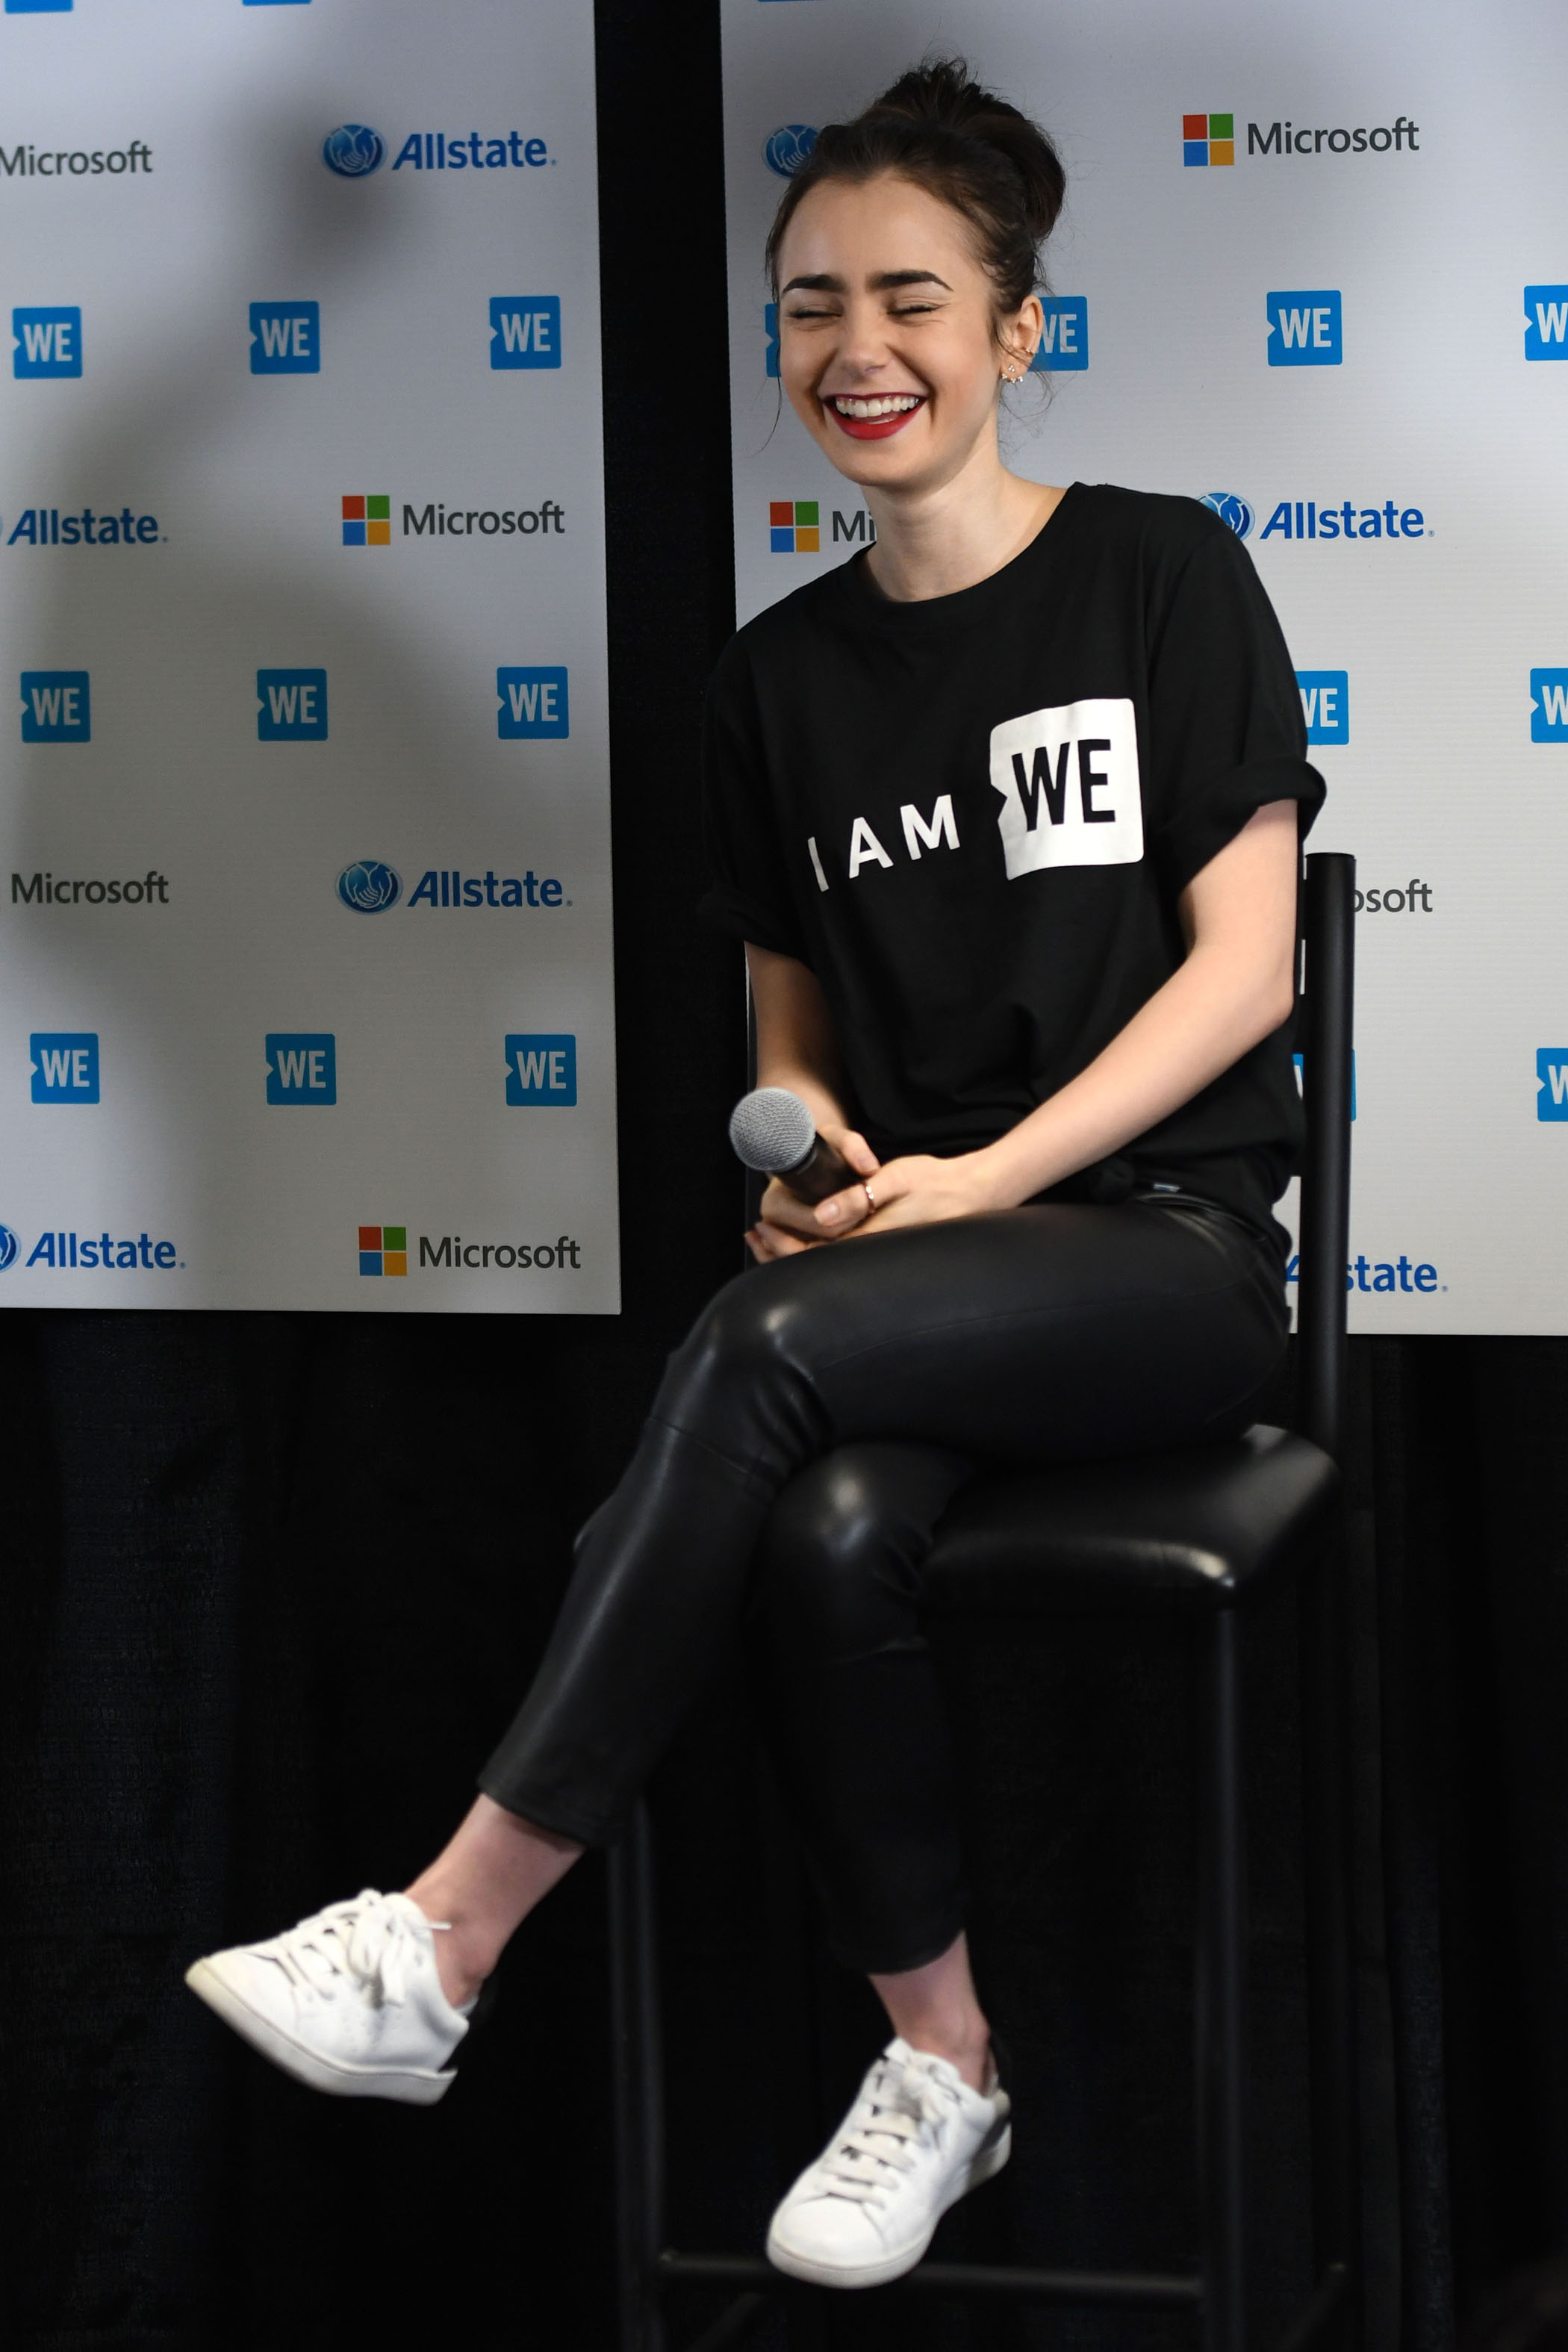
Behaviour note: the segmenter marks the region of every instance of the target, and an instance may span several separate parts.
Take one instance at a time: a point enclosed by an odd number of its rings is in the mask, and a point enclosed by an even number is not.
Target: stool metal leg
[[[1239,1680],[1239,1630],[1234,1612],[1222,1610],[1199,1629],[1196,1684],[1198,1889],[1195,1941],[1196,2087],[1202,2216],[1205,2352],[1247,2352],[1247,2246],[1245,2195],[1247,2087],[1247,1916]]]
[[[1346,1759],[1349,1740],[1344,1584],[1347,1565],[1342,1527],[1336,1527],[1321,1560],[1302,1582],[1301,1607],[1309,1997],[1315,2250],[1320,2271],[1342,2270],[1350,2284],[1339,2336],[1347,2352],[1353,2352],[1361,2336],[1359,2119],[1351,1883],[1351,1797]]]
[[[646,1804],[638,1799],[626,1838],[608,1854],[614,2099],[617,2191],[617,2254],[621,2352],[664,2352],[664,2328],[654,2270],[665,2243],[665,2116],[651,1831]]]

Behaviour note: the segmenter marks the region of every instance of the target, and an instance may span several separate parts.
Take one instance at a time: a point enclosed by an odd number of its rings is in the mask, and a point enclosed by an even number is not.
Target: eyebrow
[[[933,271],[927,268],[879,272],[868,280],[868,291],[883,291],[913,285],[933,285],[951,291],[951,287]],[[797,290],[843,293],[846,289],[845,281],[835,274],[797,277],[789,281],[781,291],[786,295]]]

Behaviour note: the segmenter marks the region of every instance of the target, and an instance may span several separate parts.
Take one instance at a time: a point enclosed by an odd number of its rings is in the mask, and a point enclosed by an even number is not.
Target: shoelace
[[[346,1975],[369,1989],[378,2003],[400,2004],[406,1995],[406,1971],[417,1948],[411,1922],[374,1890],[364,1890],[359,1896],[331,1905],[277,1940],[268,1957],[275,1958],[292,1980],[331,2000]]]
[[[957,2102],[953,2092],[921,2070],[884,2059],[854,2112],[846,2134],[825,2153],[816,2168],[825,2194],[863,2203],[879,2203],[898,2186],[891,2174],[906,2174],[915,2169],[918,2145],[950,2119]]]

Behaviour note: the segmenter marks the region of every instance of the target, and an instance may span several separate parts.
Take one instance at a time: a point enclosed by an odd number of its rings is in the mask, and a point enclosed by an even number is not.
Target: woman
[[[1285,1341],[1282,1234],[1269,1213],[1292,1169],[1300,1119],[1285,1024],[1292,1008],[1298,830],[1321,803],[1287,650],[1247,555],[1199,504],[1103,488],[1044,488],[1005,469],[996,439],[1001,389],[1027,371],[1042,330],[1037,248],[1060,207],[1062,169],[1040,131],[949,62],[908,74],[858,121],[827,129],[784,196],[770,241],[784,391],[808,433],[870,508],[876,543],[752,622],[729,646],[711,686],[704,761],[713,919],[748,943],[763,1083],[792,1087],[858,1178],[814,1211],[772,1183],[749,1244],[759,1266],[718,1295],[672,1361],[631,1466],[582,1536],[574,1580],[541,1672],[450,1845],[403,1895],[362,1895],[276,1939],[196,1963],[192,1987],[269,2057],[325,2090],[432,2102],[479,1990],[519,1923],[588,1845],[609,1843],[724,1638],[745,1615],[760,1636],[774,1738],[839,1958],[870,1976],[894,2031],[842,2128],[775,2213],[768,2252],[795,2275],[851,2287],[894,2277],[919,2260],[944,2208],[1006,2161],[1009,2114],[970,1971],[951,1755],[938,1691],[916,1620],[921,1563],[944,1507],[977,1464],[1105,1455],[1222,1435],[1244,1427]]]

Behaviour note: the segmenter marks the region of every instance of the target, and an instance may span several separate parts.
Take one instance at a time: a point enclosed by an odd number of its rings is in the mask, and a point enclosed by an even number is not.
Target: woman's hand
[[[832,1195],[813,1208],[796,1199],[775,1179],[763,1196],[762,1222],[746,1238],[760,1263],[829,1242],[977,1214],[1011,1203],[1004,1198],[990,1152],[984,1150],[951,1159],[912,1154],[880,1166],[860,1136],[842,1133],[830,1137],[847,1161],[869,1180]]]
[[[909,1155],[889,1162],[877,1172],[873,1185],[874,1214],[860,1217],[849,1231],[854,1237],[972,1216],[1015,1203],[1005,1194],[990,1151],[984,1150],[947,1159],[926,1155]],[[834,1209],[846,1197],[841,1194],[820,1205],[824,1213]]]
[[[840,1239],[869,1218],[871,1211],[863,1181],[829,1197],[815,1206],[801,1200],[779,1178],[771,1179],[763,1196],[759,1223],[746,1234],[747,1244],[757,1263],[764,1263]],[[862,1178],[877,1178],[881,1165],[863,1136],[841,1127],[823,1127],[817,1131]]]

